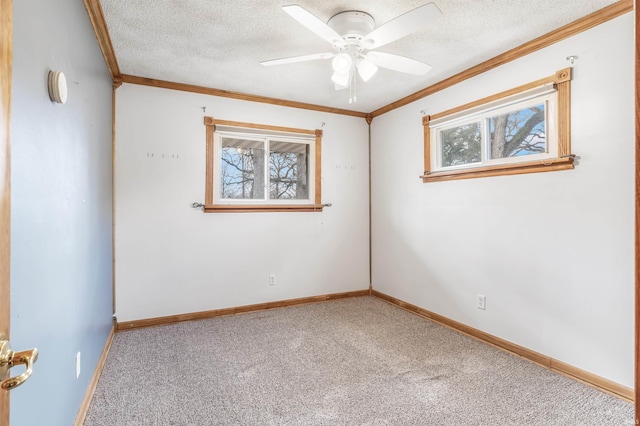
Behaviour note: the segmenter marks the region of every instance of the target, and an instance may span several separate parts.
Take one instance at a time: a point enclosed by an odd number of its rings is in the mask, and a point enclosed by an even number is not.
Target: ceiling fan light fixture
[[[344,53],[337,54],[334,58],[332,62],[332,66],[335,73],[344,74],[348,74],[351,69],[353,62],[351,55]]]
[[[360,76],[364,82],[369,81],[378,70],[377,66],[371,62],[365,59],[361,59],[357,65],[357,69]]]
[[[348,87],[349,85],[350,73],[348,72],[344,73],[334,72],[331,78],[334,83],[338,86],[343,87]]]

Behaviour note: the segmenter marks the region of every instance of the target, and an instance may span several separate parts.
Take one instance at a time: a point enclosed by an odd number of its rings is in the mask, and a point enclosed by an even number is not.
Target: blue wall
[[[14,36],[12,126],[11,326],[12,348],[19,350],[36,346],[41,353],[31,380],[11,393],[11,426],[52,425],[69,426],[73,423],[110,330],[112,313],[112,200],[111,137],[111,85],[108,73],[84,6],[80,0],[14,0]],[[67,78],[69,97],[65,106],[49,101],[46,82],[49,70],[62,70]],[[82,352],[82,373],[77,381],[74,372],[74,359],[77,352]]]

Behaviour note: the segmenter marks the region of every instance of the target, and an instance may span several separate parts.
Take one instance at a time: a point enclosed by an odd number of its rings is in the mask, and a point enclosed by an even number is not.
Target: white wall
[[[390,295],[630,387],[633,387],[633,311],[634,141],[633,18],[631,12],[612,21],[377,118],[372,122],[372,211],[373,289]],[[433,114],[541,78],[570,65],[565,58],[577,54],[572,85],[572,151],[581,158],[575,170],[527,175],[496,177],[423,184],[418,177],[423,171],[423,133],[420,110]],[[487,306],[485,312],[475,308],[476,293],[486,294]]]
[[[368,126],[364,119],[154,88],[125,84],[117,90],[116,181],[116,312],[119,322],[333,293],[367,289],[369,285],[368,216]],[[205,182],[205,115],[221,119],[309,129],[323,128],[322,202],[334,204],[320,213],[226,213],[206,214],[189,206],[194,202],[204,202]],[[277,285],[268,286],[269,274],[277,274]]]

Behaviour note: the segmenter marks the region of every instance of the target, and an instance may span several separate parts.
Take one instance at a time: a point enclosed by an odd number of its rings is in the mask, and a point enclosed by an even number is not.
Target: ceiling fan
[[[337,90],[350,88],[350,96],[349,103],[356,102],[355,89],[358,74],[365,83],[375,74],[379,67],[415,75],[424,75],[431,69],[430,65],[410,58],[373,50],[404,37],[424,27],[439,17],[442,13],[434,3],[428,3],[399,16],[376,28],[373,17],[364,11],[347,11],[336,14],[326,23],[298,5],[281,6],[283,10],[308,29],[333,45],[334,52],[330,52],[283,58],[265,61],[260,64],[267,66],[333,58],[332,63],[333,73],[331,78]]]

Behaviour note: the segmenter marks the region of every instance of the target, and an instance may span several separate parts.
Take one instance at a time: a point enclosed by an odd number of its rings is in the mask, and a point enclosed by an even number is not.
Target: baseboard
[[[607,379],[557,360],[482,331],[398,299],[375,290],[370,293],[374,296],[413,313],[448,327],[498,348],[540,365],[550,370],[581,382],[609,394],[630,402],[634,403],[634,390]]]
[[[88,387],[74,423],[74,426],[81,426],[83,425],[93,396],[99,379],[105,364],[116,330],[116,324],[114,323],[108,336],[105,345],[101,354]]]
[[[596,388],[602,391],[625,400],[629,402],[633,403],[635,399],[635,394],[633,389],[622,385],[571,365],[555,359],[551,359],[551,370],[563,375],[569,377]]]
[[[370,295],[370,289],[363,290],[315,296],[271,302],[214,310],[183,314],[130,321],[118,322],[116,330],[119,332],[129,330],[146,327],[171,324],[186,321],[198,320],[244,313],[260,311],[291,306],[314,303],[346,298],[367,296]]]

